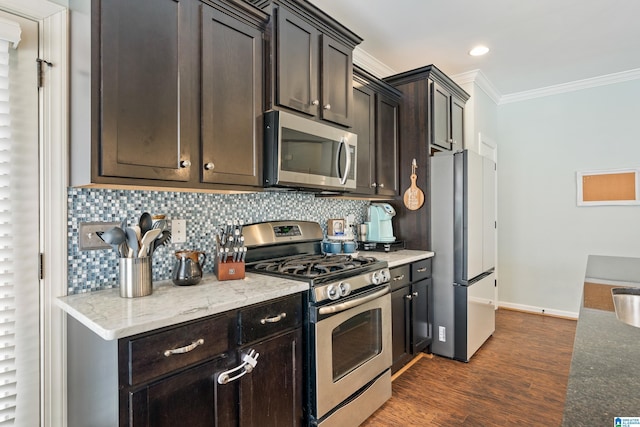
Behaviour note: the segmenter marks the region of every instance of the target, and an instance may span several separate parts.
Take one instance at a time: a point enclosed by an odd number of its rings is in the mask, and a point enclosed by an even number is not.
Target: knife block
[[[215,271],[216,276],[219,281],[245,279],[245,262],[223,262],[217,259]]]

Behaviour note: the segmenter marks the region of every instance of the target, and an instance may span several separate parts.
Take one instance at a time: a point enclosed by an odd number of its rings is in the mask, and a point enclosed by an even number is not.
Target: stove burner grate
[[[278,260],[273,260],[260,262],[254,265],[254,270],[261,270],[274,273],[307,277],[315,277],[365,266],[372,263],[377,262],[376,258],[363,256],[354,257],[350,255],[301,255]]]

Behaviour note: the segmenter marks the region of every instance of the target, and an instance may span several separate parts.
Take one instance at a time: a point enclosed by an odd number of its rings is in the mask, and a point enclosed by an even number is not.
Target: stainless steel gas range
[[[326,427],[333,426],[347,427],[359,425],[391,396],[391,303],[389,289],[390,274],[387,263],[368,256],[326,255],[321,253],[322,229],[318,223],[303,221],[278,221],[246,225],[243,231],[247,248],[247,270],[256,273],[274,275],[308,282],[310,286],[305,325],[307,348],[308,391],[307,410],[310,425]]]

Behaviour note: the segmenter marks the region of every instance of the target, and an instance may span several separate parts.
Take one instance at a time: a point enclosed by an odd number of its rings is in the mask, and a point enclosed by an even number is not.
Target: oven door
[[[316,409],[315,418],[319,419],[389,368],[392,362],[391,343],[391,299],[388,285],[359,296],[327,306],[316,307],[312,322],[315,338],[315,401]]]

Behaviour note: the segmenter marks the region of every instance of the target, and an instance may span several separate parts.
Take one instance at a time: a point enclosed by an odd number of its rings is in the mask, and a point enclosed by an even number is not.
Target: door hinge
[[[38,84],[37,88],[42,88],[44,85],[44,64],[48,67],[52,67],[54,65],[50,62],[39,58],[36,59],[37,64]]]
[[[44,278],[44,255],[43,253],[39,253],[39,264],[38,268],[39,272],[39,280],[43,280]]]

